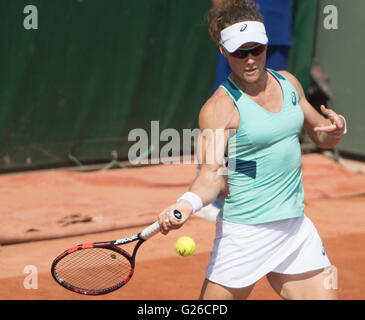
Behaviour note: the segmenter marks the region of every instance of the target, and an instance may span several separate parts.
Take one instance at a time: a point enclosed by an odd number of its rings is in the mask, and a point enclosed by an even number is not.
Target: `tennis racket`
[[[159,232],[160,228],[159,220],[137,234],[127,238],[111,241],[82,244],[73,247],[66,250],[56,257],[52,264],[51,271],[53,278],[61,285],[67,289],[80,294],[89,295],[100,295],[109,293],[118,289],[126,284],[131,278],[134,272],[136,254],[141,244]],[[132,254],[118,246],[133,242],[137,241]],[[173,219],[180,220],[182,216],[178,210],[172,210],[171,215]]]

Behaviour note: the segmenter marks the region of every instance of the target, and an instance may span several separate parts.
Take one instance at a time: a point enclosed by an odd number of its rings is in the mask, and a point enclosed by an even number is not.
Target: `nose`
[[[254,64],[255,62],[254,56],[250,53],[249,54],[246,61],[247,64]]]

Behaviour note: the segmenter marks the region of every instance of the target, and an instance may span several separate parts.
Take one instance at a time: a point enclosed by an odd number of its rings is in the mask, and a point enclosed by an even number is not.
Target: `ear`
[[[227,54],[222,45],[220,41],[219,44],[219,48],[220,52],[223,56],[227,56],[225,55]]]

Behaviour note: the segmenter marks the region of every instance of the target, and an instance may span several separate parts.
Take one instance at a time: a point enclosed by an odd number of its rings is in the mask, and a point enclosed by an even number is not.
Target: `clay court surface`
[[[49,273],[53,258],[66,248],[82,243],[117,239],[135,234],[154,221],[160,211],[184,192],[195,176],[197,166],[177,164],[126,169],[116,169],[107,171],[77,172],[66,170],[56,170],[0,175],[0,244],[0,299],[10,300],[17,299],[105,299],[138,300],[196,300],[199,295],[215,232],[215,222],[197,216],[188,221],[184,227],[165,236],[159,234],[143,244],[138,253],[135,272],[131,281],[123,288],[105,296],[87,297],[68,291],[57,284]],[[305,192],[306,214],[317,227],[331,261],[338,271],[338,284],[341,299],[365,299],[365,173],[336,163],[321,154],[303,155],[303,180]],[[179,257],[174,250],[175,240],[182,235],[188,235],[194,239],[197,246],[195,254],[189,257]],[[279,299],[264,277],[257,284],[249,299]],[[24,280],[29,275],[24,272],[26,266],[35,266],[38,272],[38,289],[28,289],[24,288]]]

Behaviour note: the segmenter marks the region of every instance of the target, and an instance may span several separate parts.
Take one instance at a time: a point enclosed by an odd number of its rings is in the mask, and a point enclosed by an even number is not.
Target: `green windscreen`
[[[70,155],[83,163],[110,161],[114,153],[121,160],[127,158],[128,149],[133,142],[128,141],[128,133],[135,128],[144,128],[149,134],[152,120],[159,121],[159,129],[174,128],[180,131],[184,128],[196,128],[199,108],[209,96],[215,80],[216,48],[209,36],[203,17],[211,4],[210,0],[146,0],[136,1],[114,0],[34,0],[30,3],[38,8],[38,30],[25,30],[23,23],[27,15],[23,11],[30,2],[23,0],[1,0],[0,8],[0,171],[7,171],[59,166],[72,164]]]

